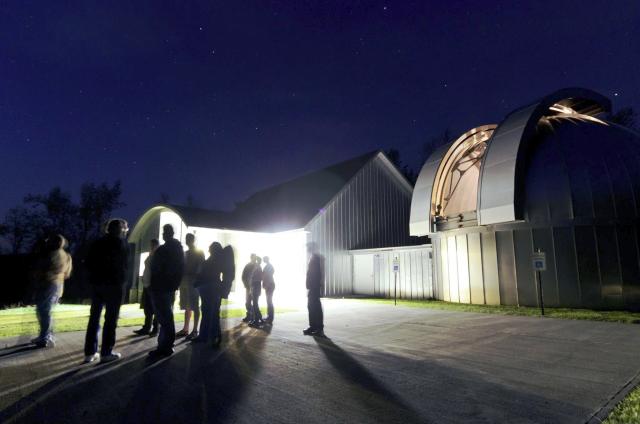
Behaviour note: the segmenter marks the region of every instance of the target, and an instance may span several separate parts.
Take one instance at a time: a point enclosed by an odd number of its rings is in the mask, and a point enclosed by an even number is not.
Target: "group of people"
[[[253,327],[261,327],[266,324],[269,325],[273,324],[274,318],[273,296],[275,289],[275,285],[274,276],[275,270],[268,256],[261,258],[255,254],[251,254],[249,263],[244,267],[241,278],[245,289],[245,301],[246,315],[242,320]],[[267,317],[263,319],[259,306],[259,299],[263,288],[265,291],[267,306]],[[265,264],[264,268],[260,265],[263,260]]]
[[[217,347],[221,342],[220,310],[222,299],[227,298],[235,278],[234,252],[230,245],[224,247],[216,241],[210,245],[208,259],[196,245],[195,235],[186,235],[187,252],[175,237],[173,227],[168,224],[163,226],[163,245],[156,239],[151,240],[142,278],[143,289],[141,304],[145,317],[143,328],[134,332],[140,335],[158,336],[158,347],[148,353],[152,357],[164,357],[172,355],[176,337],[185,337],[193,343],[211,343]],[[129,228],[125,220],[113,219],[106,225],[106,234],[91,245],[86,260],[91,290],[91,305],[84,346],[85,363],[115,361],[122,356],[114,350],[119,313],[124,297],[128,274],[129,248],[125,238]],[[64,281],[70,277],[72,269],[72,258],[66,250],[67,242],[63,236],[55,235],[46,239],[40,249],[34,272],[38,287],[35,301],[40,333],[32,342],[38,347],[51,347],[55,345],[52,329],[51,311],[63,293]],[[274,268],[268,257],[261,258],[252,253],[249,263],[244,268],[242,275],[246,296],[246,317],[242,320],[255,328],[272,324],[274,319],[273,294],[275,290]],[[323,313],[320,298],[323,292],[324,278],[324,262],[314,243],[309,243],[308,250],[311,255],[307,270],[306,285],[308,293],[309,327],[302,332],[306,335],[323,336]],[[176,333],[173,312],[175,293],[180,290],[180,306],[185,312],[184,327]],[[265,290],[267,301],[267,317],[263,319],[259,306],[261,290]],[[103,308],[105,313],[102,341],[98,354],[98,336]],[[188,331],[193,317],[193,330]]]
[[[230,245],[223,248],[220,243],[214,242],[209,247],[209,258],[205,260],[204,252],[196,247],[196,240],[194,235],[190,233],[186,235],[187,252],[184,252],[180,242],[174,238],[173,226],[169,224],[163,226],[163,245],[153,238],[150,243],[150,252],[146,260],[142,279],[143,289],[141,305],[145,314],[144,326],[134,333],[141,335],[158,335],[158,348],[150,352],[150,356],[170,356],[173,352],[173,348],[176,338],[183,337],[194,343],[203,343],[210,342],[215,346],[220,344],[222,336],[220,321],[220,310],[222,299],[228,297],[235,274],[234,256],[233,249]],[[180,306],[185,312],[184,327],[176,333],[173,315],[173,305],[175,301],[175,293],[179,290],[180,296]],[[193,318],[193,330],[189,332],[191,318]]]

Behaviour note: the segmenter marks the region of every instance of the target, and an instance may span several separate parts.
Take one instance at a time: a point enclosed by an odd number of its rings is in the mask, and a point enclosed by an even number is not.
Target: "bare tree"
[[[59,187],[55,187],[47,195],[27,195],[24,199],[25,204],[29,205],[45,217],[43,224],[43,229],[45,233],[51,233],[55,232],[64,235],[71,243],[77,240],[77,236],[79,232],[78,223],[78,206],[74,204],[69,193],[65,192]]]
[[[111,186],[104,182],[98,185],[93,183],[86,183],[82,185],[80,196],[80,204],[78,208],[80,224],[80,233],[79,240],[82,244],[89,239],[98,237],[102,223],[111,215],[113,211],[125,205],[120,199],[122,193],[120,181],[117,181]]]
[[[10,245],[11,253],[15,254],[27,252],[35,242],[42,234],[45,217],[35,209],[22,206],[12,208],[8,211],[3,222],[0,225],[0,233]]]
[[[417,177],[417,173],[411,168],[407,165],[402,163],[399,152],[396,148],[392,148],[385,151],[386,155],[389,159],[398,169],[413,186],[416,181]]]

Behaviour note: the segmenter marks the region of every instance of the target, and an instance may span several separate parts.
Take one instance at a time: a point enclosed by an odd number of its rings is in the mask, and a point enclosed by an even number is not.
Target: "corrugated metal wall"
[[[342,190],[305,228],[309,233],[309,240],[317,243],[321,254],[325,256],[325,295],[330,296],[348,295],[352,293],[352,262],[348,250],[410,245],[415,243],[409,235],[409,212],[412,192],[400,182],[380,156],[375,156]]]
[[[546,306],[604,308],[624,308],[635,307],[640,297],[640,265],[638,261],[639,231],[636,226],[610,225],[586,225],[551,227],[532,227],[524,222],[493,230],[475,229],[453,231],[438,235],[434,238],[435,298],[448,301],[465,303],[538,306],[538,289],[531,261],[531,255],[537,248],[546,252],[547,270],[541,273],[544,301]]]
[[[432,246],[421,246],[416,248],[406,248],[377,250],[351,251],[353,261],[357,257],[361,260],[371,261],[373,272],[370,277],[355,275],[359,270],[354,267],[354,280],[360,281],[358,294],[379,297],[393,298],[397,288],[397,299],[429,299],[435,297],[432,282]],[[399,270],[397,274],[397,282],[393,269],[394,258],[398,258],[399,264]]]

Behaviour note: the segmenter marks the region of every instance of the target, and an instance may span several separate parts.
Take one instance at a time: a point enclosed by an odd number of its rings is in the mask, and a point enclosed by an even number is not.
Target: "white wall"
[[[350,251],[354,265],[353,268],[354,294],[392,298],[396,289],[398,298],[411,299],[427,299],[433,297],[432,274],[432,247],[428,246],[422,246],[379,249],[354,250]],[[393,268],[394,257],[398,259],[399,265],[399,271],[395,274]]]

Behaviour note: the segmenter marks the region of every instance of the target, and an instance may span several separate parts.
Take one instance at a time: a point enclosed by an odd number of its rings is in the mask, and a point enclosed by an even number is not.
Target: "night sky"
[[[585,86],[612,98],[615,109],[629,105],[640,111],[640,1],[392,1],[173,1],[94,2],[20,1],[3,2],[0,12],[0,148],[2,152],[0,214],[19,203],[26,193],[45,193],[56,184],[77,196],[81,182],[122,180],[127,207],[118,212],[132,221],[166,192],[174,203],[185,203],[189,194],[203,207],[228,209],[254,191],[304,173],[376,149],[398,148],[408,164],[418,168],[422,142],[450,128],[454,135],[481,124],[496,123],[508,112],[563,86]]]

